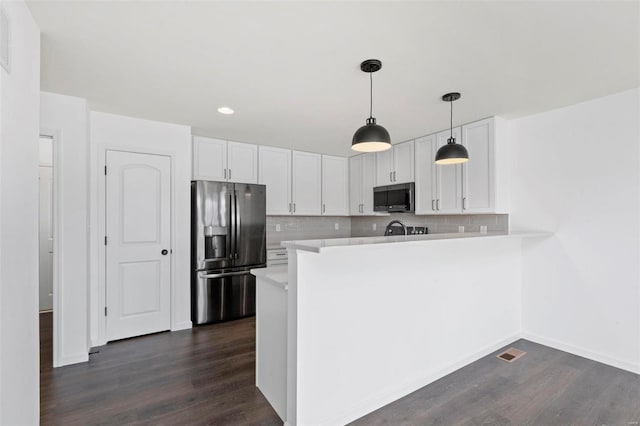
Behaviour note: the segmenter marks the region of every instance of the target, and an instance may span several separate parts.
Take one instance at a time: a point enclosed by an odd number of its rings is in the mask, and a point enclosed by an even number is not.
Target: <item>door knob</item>
[[[166,255],[168,254],[168,250],[167,249],[163,249],[161,252],[162,255]]]

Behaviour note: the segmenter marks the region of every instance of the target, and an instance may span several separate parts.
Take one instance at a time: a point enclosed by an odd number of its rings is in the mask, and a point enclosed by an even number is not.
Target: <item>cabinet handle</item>
[[[437,199],[436,202],[436,210],[439,211],[440,209],[440,199]]]
[[[360,204],[359,207],[359,212],[362,213],[363,213],[363,204]]]
[[[467,208],[467,201],[466,197],[463,197],[462,204],[463,211],[464,210],[468,209]]]
[[[296,205],[297,204],[293,203],[293,210],[294,214],[296,210]]]
[[[322,206],[322,212],[325,213],[326,211],[326,206],[324,203]]]
[[[229,180],[233,179],[231,177],[231,169],[229,169],[228,173],[229,171]]]
[[[398,181],[396,179],[396,171],[394,171],[393,174],[393,180],[394,182]]]
[[[225,167],[224,172],[224,178],[226,181],[227,177],[227,170]]]
[[[435,199],[432,199],[432,204],[431,202],[432,206],[432,211],[433,211],[437,210],[435,208]]]
[[[289,211],[291,214],[292,210],[292,203],[289,203]]]
[[[390,182],[393,182],[393,172],[390,172],[390,176],[389,179],[390,177]]]

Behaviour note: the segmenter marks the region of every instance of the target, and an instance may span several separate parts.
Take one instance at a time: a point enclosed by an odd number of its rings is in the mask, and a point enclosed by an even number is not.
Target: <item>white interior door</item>
[[[165,156],[115,151],[107,151],[106,202],[106,333],[108,341],[166,330],[170,329],[170,298],[171,264],[170,259],[171,159]]]
[[[40,311],[51,310],[53,306],[53,211],[52,207],[53,203],[53,191],[52,166],[40,166],[39,171],[39,275],[39,307]]]

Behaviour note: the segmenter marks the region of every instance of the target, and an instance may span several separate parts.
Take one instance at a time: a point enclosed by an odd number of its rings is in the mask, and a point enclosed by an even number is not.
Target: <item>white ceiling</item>
[[[491,2],[227,2],[31,1],[27,2],[42,31],[42,90],[88,98],[92,110],[190,125],[194,134],[348,156],[353,133],[368,117],[369,77],[358,69],[361,61],[368,58],[382,59],[383,69],[374,75],[374,116],[390,133],[394,143],[448,128],[449,108],[439,97],[448,91],[460,91],[463,97],[454,104],[454,125],[494,115],[510,118],[531,114],[640,86],[639,2],[580,2],[503,1]],[[215,112],[222,104],[234,108],[237,114],[227,117]]]

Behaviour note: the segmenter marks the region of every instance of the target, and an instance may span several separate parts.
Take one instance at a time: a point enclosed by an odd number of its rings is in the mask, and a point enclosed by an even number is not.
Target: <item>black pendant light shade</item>
[[[451,104],[450,127],[451,134],[446,145],[439,148],[436,154],[435,163],[443,165],[466,163],[469,159],[468,151],[464,146],[455,142],[455,138],[453,137],[452,128],[453,102],[461,97],[460,93],[454,92],[443,95],[442,100]]]
[[[366,120],[366,124],[358,129],[355,133],[352,140],[352,150],[362,152],[372,152],[383,151],[391,148],[391,143],[390,136],[386,129],[376,123],[376,119],[372,115],[372,73],[378,71],[382,66],[381,61],[374,59],[369,59],[362,62],[360,67],[363,72],[369,73],[370,77],[370,117]]]

